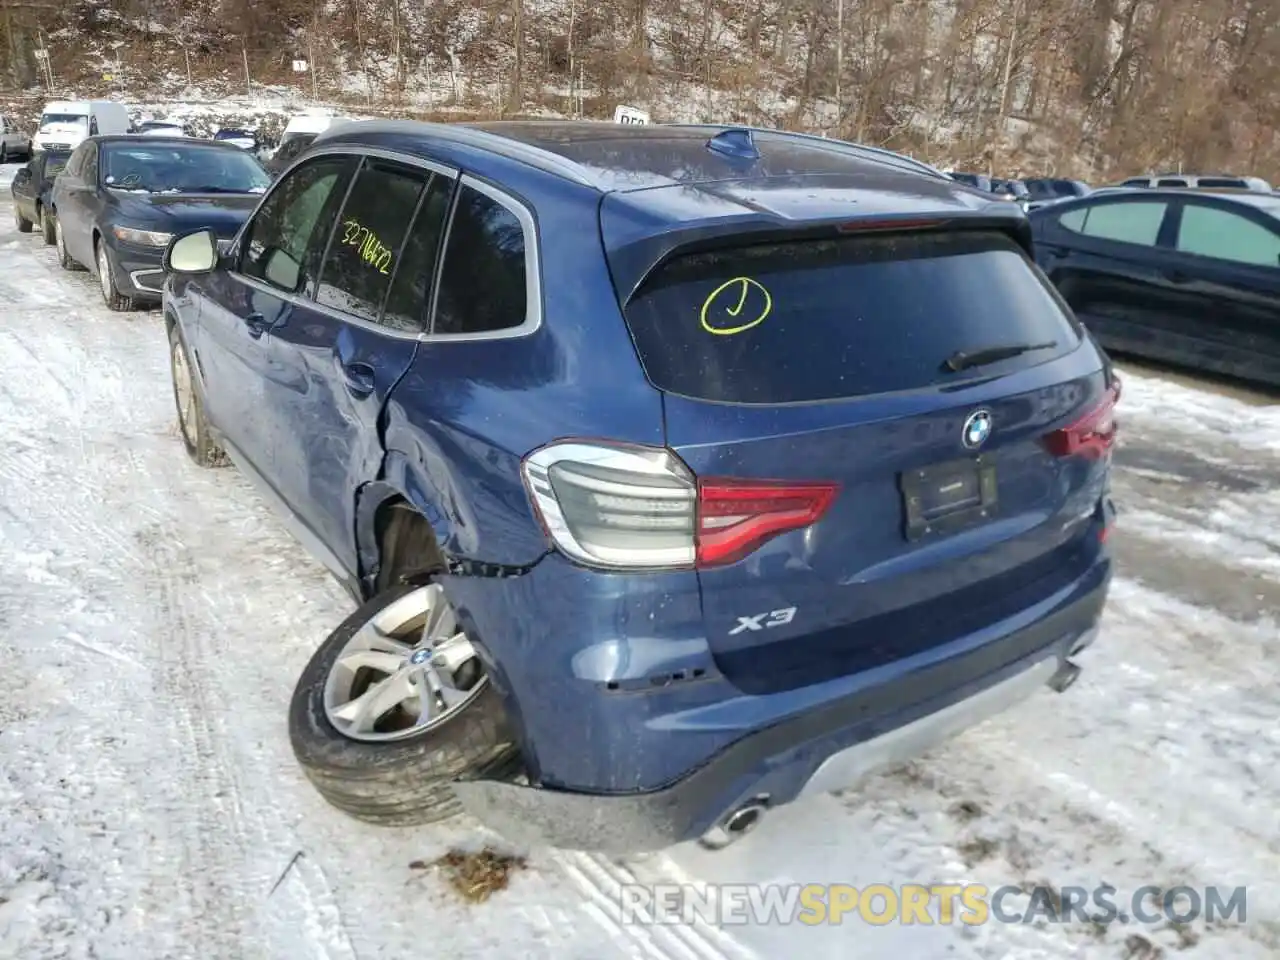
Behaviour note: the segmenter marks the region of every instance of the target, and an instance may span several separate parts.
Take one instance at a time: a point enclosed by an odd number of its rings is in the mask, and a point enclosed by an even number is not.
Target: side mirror
[[[203,229],[175,237],[169,244],[165,251],[162,262],[163,268],[167,273],[190,274],[198,274],[207,273],[215,269],[219,260],[219,246],[215,235],[211,230]]]
[[[30,168],[25,166],[15,172],[13,180],[14,184],[24,182],[32,176]]]

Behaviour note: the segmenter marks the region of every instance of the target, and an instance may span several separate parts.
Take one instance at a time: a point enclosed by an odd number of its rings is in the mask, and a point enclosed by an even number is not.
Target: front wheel
[[[99,240],[97,247],[97,266],[102,295],[105,303],[110,310],[118,312],[124,312],[132,310],[136,304],[133,299],[119,291],[114,280],[114,272],[111,262],[110,253],[105,242]]]
[[[77,271],[82,269],[81,265],[71,256],[66,246],[65,232],[59,217],[55,221],[55,240],[60,266],[66,271]]]
[[[213,438],[213,432],[205,415],[202,398],[197,388],[187,348],[176,322],[169,329],[170,356],[174,398],[179,427],[185,448],[190,458],[199,466],[208,467],[223,466],[226,462],[225,453]]]
[[[520,757],[499,696],[490,683],[474,647],[460,627],[439,583],[422,586],[397,586],[385,591],[359,608],[329,635],[306,666],[295,688],[289,714],[290,737],[295,756],[311,783],[330,804],[361,821],[387,826],[408,826],[440,821],[461,812],[449,782],[472,770],[509,771]]]

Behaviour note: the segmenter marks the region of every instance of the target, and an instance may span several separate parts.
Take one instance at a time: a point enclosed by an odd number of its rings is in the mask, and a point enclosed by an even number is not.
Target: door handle
[[[243,321],[247,328],[250,336],[256,339],[260,338],[266,331],[270,325],[262,314],[254,312],[244,317]]]
[[[348,392],[357,397],[363,398],[373,393],[375,385],[375,371],[372,365],[359,361],[340,362],[339,367]]]
[[[1176,269],[1172,269],[1165,272],[1164,276],[1170,283],[1177,284],[1184,284],[1190,282],[1192,278],[1189,274],[1181,270]]]

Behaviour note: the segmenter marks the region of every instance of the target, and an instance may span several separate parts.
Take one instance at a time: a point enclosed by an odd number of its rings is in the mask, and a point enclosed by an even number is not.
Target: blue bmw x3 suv
[[[1044,687],[1064,691],[1080,672],[1072,657],[1094,640],[1111,576],[1109,472],[1120,387],[1105,357],[1034,264],[1024,213],[898,154],[803,135],[741,128],[560,122],[448,125],[372,120],[332,127],[285,170],[230,245],[201,230],[169,244],[165,307],[179,420],[188,454],[205,466],[234,461],[346,587],[359,608],[320,645],[295,688],[288,725],[295,754],[314,786],[336,807],[370,822],[413,825],[466,810],[515,841],[617,851],[655,849],[691,839],[721,846],[747,833],[771,807],[856,784],[869,773],[913,756]]]

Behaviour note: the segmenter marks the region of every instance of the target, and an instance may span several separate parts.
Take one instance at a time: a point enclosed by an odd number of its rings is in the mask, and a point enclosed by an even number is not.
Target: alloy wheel
[[[184,350],[180,341],[175,338],[172,347],[172,369],[176,404],[180,428],[185,439],[189,445],[194,446],[196,442],[192,429],[191,418],[194,402],[194,386]]]
[[[326,680],[323,696],[325,715],[336,730],[352,739],[369,742],[402,740],[428,732],[456,715],[477,697],[489,682],[475,649],[459,626],[440,584],[431,584],[413,591],[383,608],[352,636],[335,660]]]
[[[100,284],[103,295],[105,301],[110,304],[114,296],[114,291],[111,276],[109,260],[105,245],[100,242],[98,250],[98,265]]]

